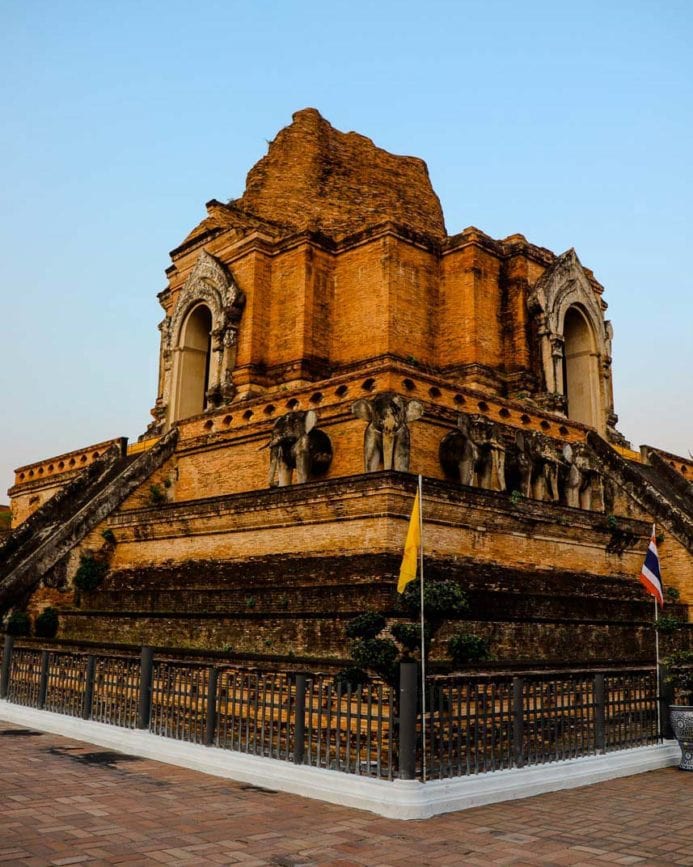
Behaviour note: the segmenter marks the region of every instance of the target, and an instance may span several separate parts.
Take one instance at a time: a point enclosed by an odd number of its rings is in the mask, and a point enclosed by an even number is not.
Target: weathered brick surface
[[[251,213],[274,222],[285,223],[300,229],[319,229],[329,235],[343,235],[387,219],[402,223],[415,230],[441,237],[446,233],[439,201],[431,186],[425,162],[419,158],[397,156],[376,147],[371,140],[355,132],[343,133],[336,130],[314,109],[307,108],[294,114],[292,124],[280,131],[269,147],[269,152],[248,174],[245,193],[235,204]]]

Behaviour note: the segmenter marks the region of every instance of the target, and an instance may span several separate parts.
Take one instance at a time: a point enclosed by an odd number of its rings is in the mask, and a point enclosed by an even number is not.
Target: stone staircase
[[[0,612],[4,611],[29,594],[38,584],[45,573],[55,565],[100,522],[122,503],[124,499],[173,453],[178,431],[174,429],[149,450],[132,457],[126,456],[125,441],[108,451],[57,493],[7,537],[0,547]]]
[[[690,485],[653,451],[648,453],[649,465],[625,459],[602,438],[593,431],[587,434],[587,442],[597,456],[606,475],[612,479],[646,510],[652,514],[657,524],[663,526],[681,542],[689,552],[693,552],[693,498]]]

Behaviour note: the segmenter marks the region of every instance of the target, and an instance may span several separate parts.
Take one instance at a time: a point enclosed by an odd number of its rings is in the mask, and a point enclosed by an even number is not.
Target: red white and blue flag
[[[655,597],[660,606],[663,607],[664,601],[660,565],[656,541],[655,526],[653,525],[652,534],[639,578],[641,582],[649,594]]]

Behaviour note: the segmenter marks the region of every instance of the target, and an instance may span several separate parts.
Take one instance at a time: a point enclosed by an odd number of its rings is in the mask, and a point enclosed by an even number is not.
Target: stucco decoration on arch
[[[540,278],[529,293],[528,307],[536,323],[544,379],[548,402],[555,406],[565,408],[564,381],[564,335],[566,314],[572,308],[577,308],[586,320],[594,342],[594,351],[599,377],[597,401],[599,406],[599,418],[596,426],[602,434],[607,432],[607,427],[613,427],[617,419],[613,412],[613,402],[611,378],[611,345],[612,331],[610,322],[603,320],[606,307],[582,266],[575,251],[571,248],[560,256]]]
[[[152,413],[155,420],[147,431],[151,433],[163,433],[175,420],[176,390],[179,385],[179,358],[183,330],[189,315],[197,305],[204,304],[209,309],[212,320],[209,386],[206,395],[206,408],[211,409],[228,404],[234,398],[233,370],[235,363],[237,335],[245,299],[229,270],[211,254],[202,250],[190,274],[181,289],[171,316],[165,318],[159,326],[161,334],[160,365],[160,393]]]

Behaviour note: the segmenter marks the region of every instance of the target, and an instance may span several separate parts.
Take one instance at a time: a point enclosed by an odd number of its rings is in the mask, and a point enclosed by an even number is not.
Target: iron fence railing
[[[151,648],[143,648],[141,657],[54,651],[15,646],[8,636],[0,660],[0,697],[18,704],[123,727],[146,729],[157,735],[182,741],[381,779],[423,779],[443,779],[540,764],[656,743],[660,740],[658,713],[664,721],[666,699],[658,695],[655,669],[633,669],[617,671],[432,676],[427,679],[425,722],[423,716],[418,670],[415,662],[401,664],[399,688],[375,679],[356,688],[331,675],[257,670],[176,660],[155,659]]]
[[[425,754],[428,778],[443,778],[551,762],[614,750],[648,745],[658,742],[657,693],[656,673],[652,669],[621,672],[533,674],[511,677],[457,675],[429,678],[427,685],[426,740],[417,754],[417,770],[422,774]]]
[[[91,700],[88,695],[84,703],[90,706],[91,715],[87,716],[88,708],[84,711],[86,717],[100,722],[122,727],[137,728],[140,691],[141,664],[139,658],[123,656],[94,656],[92,665],[93,669],[92,691]]]
[[[392,780],[395,775],[396,743],[396,720],[395,715],[396,691],[390,686],[376,680],[356,689],[326,675],[312,675],[307,681],[305,728],[306,732],[304,761],[313,766]]]

